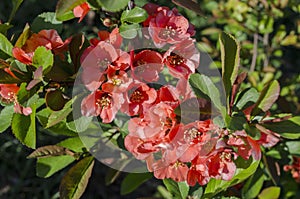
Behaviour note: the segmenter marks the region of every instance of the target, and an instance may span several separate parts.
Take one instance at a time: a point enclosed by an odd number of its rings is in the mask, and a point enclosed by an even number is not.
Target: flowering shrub
[[[28,157],[37,159],[37,175],[47,178],[72,163],[76,162],[64,175],[59,189],[61,198],[80,198],[85,190],[93,169],[95,158],[114,169],[132,172],[127,176],[127,180],[137,175],[143,179],[131,183],[136,187],[153,175],[156,179],[161,179],[172,196],[176,198],[211,198],[237,186],[243,187],[243,198],[263,197],[272,192],[276,193],[271,198],[279,198],[280,190],[276,183],[260,192],[267,175],[274,181],[266,156],[271,153],[280,154],[279,146],[282,142],[288,146],[292,156],[298,149],[292,148],[293,144],[299,145],[297,141],[292,141],[300,138],[300,118],[291,114],[272,114],[271,108],[279,97],[280,87],[277,80],[269,80],[261,91],[243,85],[248,73],[239,71],[240,44],[231,34],[223,32],[218,36],[221,53],[221,75],[217,68],[211,69],[201,68],[201,62],[205,61],[197,47],[196,30],[193,24],[176,9],[151,3],[139,6],[128,0],[114,1],[99,0],[95,1],[73,0],[68,1],[60,0],[57,4],[56,12],[47,14],[60,22],[78,18],[78,23],[82,23],[89,12],[99,11],[118,18],[104,18],[103,23],[108,29],[97,31],[97,35],[88,39],[84,34],[69,35],[63,40],[56,29],[44,29],[34,33],[27,24],[16,41],[10,41],[4,32],[0,34],[1,43],[0,48],[0,90],[2,110],[0,116],[3,122],[2,131],[10,127],[16,138],[27,147],[35,149]],[[36,142],[37,122],[41,127],[53,133],[70,137],[54,145],[40,146]],[[278,170],[291,171],[293,177],[299,183],[299,159],[295,156],[291,165],[287,163]],[[255,183],[256,190],[250,190],[251,183]],[[269,174],[262,174],[262,169],[266,169]],[[262,176],[262,180],[254,181]],[[125,189],[124,194],[131,191]]]

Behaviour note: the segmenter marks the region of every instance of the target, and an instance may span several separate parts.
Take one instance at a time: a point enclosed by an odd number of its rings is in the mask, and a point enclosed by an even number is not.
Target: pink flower
[[[159,73],[163,70],[162,56],[158,52],[150,50],[144,50],[135,55],[132,61],[133,69],[133,73],[135,78],[141,81],[150,82],[154,82],[158,81],[159,77]]]
[[[89,4],[86,2],[84,2],[84,3],[80,5],[75,7],[73,10],[74,16],[78,18],[80,18],[78,22],[79,23],[81,22],[88,12],[89,12],[90,8]]]
[[[192,73],[194,73],[199,64],[200,57],[200,53],[199,53],[194,44],[193,40],[189,39],[187,39],[180,43],[178,43],[170,47],[168,51],[165,53],[163,58],[164,62],[167,66],[170,74],[177,78],[183,78],[188,79],[188,76]]]
[[[86,49],[81,58],[83,72],[82,70],[82,80],[87,89],[91,90],[89,91],[94,91],[98,89],[103,82],[103,75],[105,74],[108,67],[112,62],[116,61],[119,56],[117,50],[110,44],[106,42],[102,41],[95,46],[92,46]]]
[[[106,82],[102,84],[102,90],[106,92],[115,93],[125,93],[128,89],[129,85],[133,82],[132,78],[130,78],[128,77],[126,72],[122,71],[119,71],[119,74],[113,73],[108,73]]]
[[[192,164],[188,172],[187,178],[187,182],[189,185],[190,186],[196,186],[194,185],[198,182],[200,185],[204,185],[208,183],[211,177],[210,177],[209,173],[209,169],[207,165],[207,157],[199,157],[199,156],[193,160],[192,163]]]
[[[165,85],[167,86],[162,86],[157,92],[157,98],[155,103],[164,102],[166,104],[167,104],[173,108],[176,108],[179,104],[179,94],[175,88],[170,85]]]
[[[168,43],[173,44],[177,43],[188,38],[194,34],[193,28],[185,17],[181,16],[176,9],[170,10],[165,7],[157,7],[152,4],[143,6],[148,12],[150,16],[144,23],[144,27],[149,25],[149,33],[153,40],[154,44],[158,47],[162,47]]]
[[[85,97],[83,100],[81,104],[81,109],[82,115],[87,116],[100,116],[100,119],[101,117],[103,123],[108,123],[112,122],[122,103],[123,103],[123,98],[119,95],[121,94],[103,92],[103,91],[98,90]]]

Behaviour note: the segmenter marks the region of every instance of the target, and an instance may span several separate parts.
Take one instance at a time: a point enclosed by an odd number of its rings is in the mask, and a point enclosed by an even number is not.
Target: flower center
[[[140,103],[144,98],[143,94],[138,90],[135,90],[132,94],[130,98],[130,101],[137,103]]]
[[[159,37],[163,39],[166,39],[170,37],[171,36],[175,36],[176,34],[176,30],[174,30],[171,26],[167,26],[167,27],[164,28],[166,29],[162,29],[159,33]]]
[[[185,61],[186,60],[182,57],[176,54],[174,54],[172,53],[171,55],[167,57],[167,61],[172,65],[177,66],[183,64]]]
[[[104,59],[98,59],[96,63],[98,67],[100,67],[101,70],[106,70],[106,69],[110,63],[110,61],[106,58]]]
[[[189,129],[185,131],[184,132],[184,140],[188,141],[190,142],[196,140],[194,139],[199,139],[202,135],[204,133],[199,132],[198,129],[197,129],[193,127],[194,128]]]
[[[112,80],[111,80],[113,85],[116,86],[120,86],[122,84],[122,80],[117,78],[112,78]]]
[[[104,96],[103,96],[99,99],[97,99],[96,104],[98,106],[103,107],[101,108],[106,108],[110,106],[111,104],[111,100],[110,96],[106,95]]]
[[[221,156],[219,157],[224,161],[231,161],[232,159],[232,154],[228,152],[222,152]]]

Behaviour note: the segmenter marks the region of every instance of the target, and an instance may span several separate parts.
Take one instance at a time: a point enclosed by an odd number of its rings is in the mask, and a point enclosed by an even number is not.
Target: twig
[[[257,56],[258,40],[258,34],[256,33],[254,33],[253,44],[253,54],[250,68],[250,72],[253,72],[255,69]]]

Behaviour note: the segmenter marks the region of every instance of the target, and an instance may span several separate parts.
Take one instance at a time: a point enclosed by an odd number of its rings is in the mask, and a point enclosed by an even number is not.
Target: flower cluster
[[[143,25],[147,30],[144,37],[150,37],[157,48],[166,47],[166,51],[148,49],[126,52],[121,49],[122,40],[117,27],[111,33],[104,31],[99,32],[99,38],[90,40],[91,45],[86,49],[81,58],[82,70],[81,78],[84,85],[91,93],[83,99],[81,106],[82,114],[86,116],[99,116],[103,123],[109,123],[113,121],[119,111],[131,117],[128,124],[129,133],[125,138],[125,148],[138,159],[146,161],[149,171],[154,172],[155,177],[160,179],[171,178],[177,181],[186,181],[192,186],[198,183],[204,185],[212,178],[230,180],[234,175],[236,168],[234,160],[239,156],[247,160],[251,156],[255,159],[260,159],[260,148],[257,142],[248,136],[245,131],[231,132],[220,128],[209,119],[201,120],[196,120],[190,123],[183,123],[179,115],[174,112],[176,108],[180,108],[180,104],[186,100],[197,99],[191,90],[187,81],[190,75],[195,72],[199,64],[200,55],[195,46],[192,37],[195,33],[194,29],[185,17],[179,15],[176,9],[171,10],[165,7],[160,7],[154,4],[146,4],[144,8],[150,15]],[[178,80],[176,85],[167,84],[154,87],[161,77],[165,66],[173,78]]]

